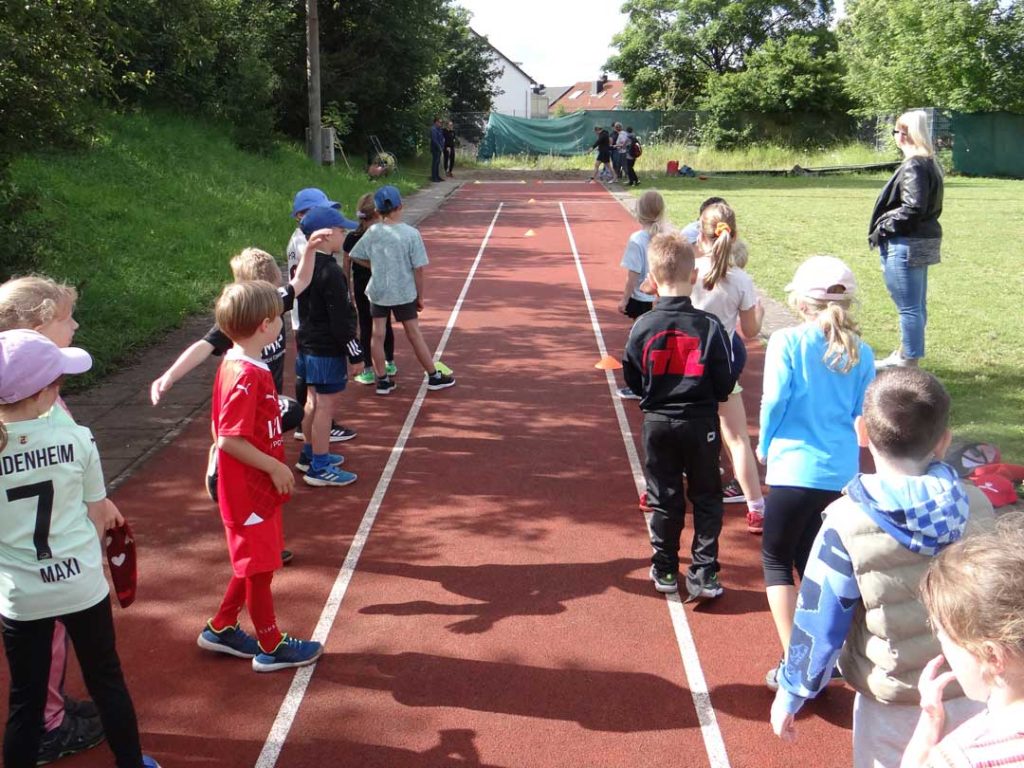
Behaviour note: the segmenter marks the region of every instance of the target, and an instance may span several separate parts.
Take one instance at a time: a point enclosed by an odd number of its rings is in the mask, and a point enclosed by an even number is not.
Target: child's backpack
[[[640,142],[638,137],[634,136],[632,144],[632,149],[631,154],[634,159],[641,157],[643,151],[642,146]]]

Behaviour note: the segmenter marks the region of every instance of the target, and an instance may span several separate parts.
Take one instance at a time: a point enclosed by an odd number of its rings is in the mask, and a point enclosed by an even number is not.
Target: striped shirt
[[[1024,768],[1024,722],[1014,721],[1008,710],[1005,717],[986,711],[970,719],[943,739],[930,753],[926,768]]]

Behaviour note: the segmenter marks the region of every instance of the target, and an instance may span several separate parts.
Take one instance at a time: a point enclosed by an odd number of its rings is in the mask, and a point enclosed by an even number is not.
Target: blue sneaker
[[[321,643],[313,641],[306,641],[291,637],[285,633],[278,645],[271,653],[260,651],[252,660],[253,670],[259,672],[269,672],[289,668],[309,665],[315,662],[321,655],[324,648]]]
[[[152,757],[147,755],[143,755],[143,768],[161,768],[160,764]]]
[[[303,476],[303,480],[309,485],[317,487],[330,486],[345,486],[354,483],[357,479],[357,475],[353,473],[340,469],[335,466],[330,466],[325,468],[316,470],[310,467]]]
[[[224,629],[217,633],[208,621],[206,626],[197,638],[197,645],[201,648],[215,652],[228,654],[236,657],[250,659],[261,652],[257,640],[241,629],[238,624]]]
[[[312,461],[312,453],[303,448],[295,465],[296,469],[302,472],[306,472],[310,469]],[[328,453],[329,465],[333,467],[342,465],[345,461],[344,456],[338,454]]]

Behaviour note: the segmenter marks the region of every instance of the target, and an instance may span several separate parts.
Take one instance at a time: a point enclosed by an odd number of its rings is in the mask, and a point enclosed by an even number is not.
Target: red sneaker
[[[764,515],[760,513],[750,510],[749,509],[746,516],[748,532],[757,535],[763,534]]]

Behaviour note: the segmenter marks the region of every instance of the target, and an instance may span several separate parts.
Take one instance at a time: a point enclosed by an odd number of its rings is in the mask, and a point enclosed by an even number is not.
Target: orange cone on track
[[[535,233],[533,229],[528,229],[524,235],[524,237],[534,237]]]
[[[621,362],[614,358],[606,355],[607,356],[602,357],[600,361],[596,363],[594,367],[597,369],[606,370],[615,370],[623,368]]]

